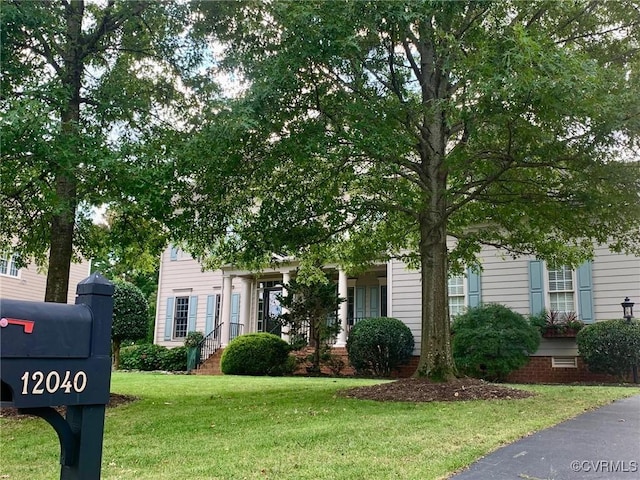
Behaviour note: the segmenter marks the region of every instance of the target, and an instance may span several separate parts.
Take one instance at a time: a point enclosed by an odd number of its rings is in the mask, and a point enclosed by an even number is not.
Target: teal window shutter
[[[196,327],[197,310],[198,304],[198,296],[191,296],[189,302],[188,324],[187,328],[187,332],[195,331]]]
[[[529,282],[530,304],[530,312],[533,316],[545,311],[544,277],[544,266],[542,261],[536,260],[529,262]]]
[[[467,274],[467,307],[478,307],[481,303],[481,278],[480,273],[468,267]]]
[[[172,337],[173,324],[174,308],[174,297],[168,297],[167,300],[167,304],[165,320],[164,337],[164,341],[170,341]]]
[[[379,286],[375,286],[370,288],[370,294],[369,298],[370,306],[370,311],[369,316],[374,318],[379,316]]]
[[[231,314],[231,323],[239,324],[240,308],[240,294],[238,293],[234,293],[233,295],[232,293]]]
[[[207,298],[206,314],[205,321],[205,336],[212,332],[213,328],[214,314],[216,310],[216,302],[217,298],[216,295],[208,295]]]
[[[355,311],[355,317],[358,319],[364,318],[366,315],[365,311],[366,291],[365,287],[356,287]]]
[[[595,320],[594,315],[592,288],[592,261],[587,261],[578,267],[577,272],[578,300],[578,312],[582,321],[586,323],[591,323]]]

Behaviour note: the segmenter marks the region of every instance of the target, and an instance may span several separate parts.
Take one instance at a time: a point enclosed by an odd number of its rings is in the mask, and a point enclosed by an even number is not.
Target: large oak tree
[[[0,99],[2,118],[2,161],[0,165],[2,209],[0,228],[0,248],[11,248],[25,263],[32,259],[48,268],[45,301],[65,302],[67,298],[69,267],[74,256],[93,256],[90,206],[109,204],[118,206],[118,211],[164,221],[171,217],[173,210],[171,199],[181,180],[171,159],[171,149],[189,129],[190,122],[200,110],[198,102],[210,100],[212,81],[198,68],[207,50],[190,32],[191,12],[187,4],[174,2],[134,2],[122,1],[86,2],[82,0],[30,1],[3,1],[1,12],[2,93]]]
[[[497,246],[514,255],[533,254],[550,261],[575,264],[590,256],[594,242],[637,252],[640,235],[640,176],[637,157],[640,110],[639,2],[578,2],[535,1],[464,2],[434,1],[203,2],[204,25],[227,44],[227,66],[240,72],[247,83],[246,91],[194,140],[194,145],[207,145],[213,161],[203,158],[182,211],[194,227],[185,237],[193,252],[215,265],[224,260],[256,267],[269,261],[271,253],[320,256],[350,266],[396,256],[421,269],[422,321],[421,356],[417,374],[443,380],[455,374],[450,345],[447,287],[448,272],[461,264],[474,265],[482,244]],[[223,161],[235,175],[226,179],[227,191],[213,182]],[[456,247],[449,252],[446,239],[455,239]]]

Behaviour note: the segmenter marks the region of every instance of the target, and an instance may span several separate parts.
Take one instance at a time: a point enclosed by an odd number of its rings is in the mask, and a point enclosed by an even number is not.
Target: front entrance
[[[261,282],[258,297],[258,319],[257,328],[259,332],[264,332],[271,333],[281,337],[281,325],[276,319],[282,314],[282,308],[278,297],[282,292],[282,286],[277,282],[272,281],[268,282]]]

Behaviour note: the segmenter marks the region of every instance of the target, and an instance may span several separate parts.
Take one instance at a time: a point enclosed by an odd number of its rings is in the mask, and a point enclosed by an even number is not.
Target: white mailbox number
[[[52,371],[46,374],[41,371],[25,372],[21,379],[23,383],[22,394],[25,395],[31,394],[36,395],[40,395],[46,392],[52,394],[62,390],[65,394],[74,393],[80,393],[85,390],[87,383],[87,374],[83,371],[79,371],[73,375],[68,370],[62,373],[56,371]]]

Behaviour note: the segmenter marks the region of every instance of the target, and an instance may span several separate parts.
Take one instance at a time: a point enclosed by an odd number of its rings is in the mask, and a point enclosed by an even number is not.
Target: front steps
[[[203,362],[197,369],[192,371],[193,374],[200,375],[222,375],[222,372],[220,368],[220,360],[222,355],[223,349],[219,349],[212,355]]]

